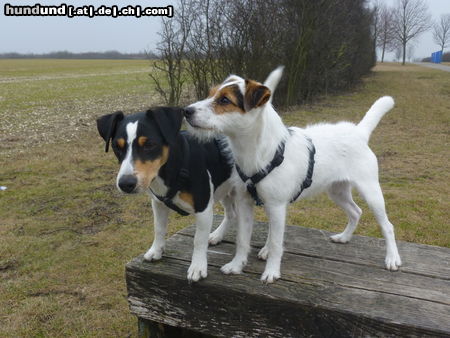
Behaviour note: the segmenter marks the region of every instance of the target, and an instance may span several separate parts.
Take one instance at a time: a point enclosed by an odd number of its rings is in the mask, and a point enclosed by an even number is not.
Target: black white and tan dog
[[[117,177],[117,188],[124,193],[149,192],[151,196],[155,231],[153,244],[143,257],[148,261],[159,260],[163,254],[169,212],[173,210],[183,215],[194,214],[196,219],[196,228],[192,260],[187,275],[188,281],[196,281],[207,276],[207,254],[208,240],[213,220],[213,201],[219,201],[224,205],[225,217],[219,229],[223,231],[237,219],[233,196],[235,192],[233,184],[236,180],[236,173],[231,155],[224,140],[217,138],[205,143],[200,143],[186,132],[180,131],[184,111],[180,108],[159,107],[126,116],[120,111],[100,117],[97,121],[98,131],[106,143],[105,151],[107,152],[110,144],[121,166]],[[213,232],[211,242],[216,242]],[[222,233],[216,233],[221,239]]]
[[[377,100],[358,124],[343,122],[335,124],[323,123],[301,128],[293,127],[287,128],[271,104],[272,95],[282,75],[283,68],[278,68],[271,73],[264,84],[234,75],[229,76],[222,84],[214,88],[208,98],[194,103],[185,109],[186,118],[192,132],[206,138],[217,133],[227,135],[239,174],[256,203],[263,204],[269,219],[269,234],[266,244],[259,253],[259,258],[268,260],[262,277],[263,281],[272,282],[280,277],[280,265],[282,254],[286,212],[287,204],[326,191],[334,202],[344,209],[348,217],[348,224],[343,232],[330,238],[335,242],[345,243],[350,240],[361,216],[361,210],[352,199],[352,188],[356,188],[369,205],[379,224],[386,241],[385,267],[389,270],[397,270],[401,263],[395,240],[393,227],[386,214],[384,200],[378,178],[378,166],[376,157],[368,145],[370,135],[381,119],[394,105],[393,98],[386,96]],[[226,273],[240,273],[247,260],[251,232],[252,222],[246,222],[244,228],[238,227],[237,253],[233,260],[221,269]],[[254,201],[245,198],[240,201],[240,212],[245,212]]]

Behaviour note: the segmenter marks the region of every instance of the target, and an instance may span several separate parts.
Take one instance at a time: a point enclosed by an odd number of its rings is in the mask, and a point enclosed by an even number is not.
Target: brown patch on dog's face
[[[214,96],[214,112],[219,115],[221,114],[238,112],[242,114],[246,113],[245,112],[244,105],[244,98],[238,86],[236,85],[229,85],[216,92]]]
[[[146,136],[140,136],[138,139],[138,142],[139,146],[142,146],[140,147],[144,146],[144,145],[148,139]]]
[[[269,98],[270,98],[271,92],[267,87],[255,81],[251,80],[245,80],[246,87],[244,103],[245,103],[245,110],[248,111],[255,108],[263,105],[268,102]]]
[[[136,174],[138,181],[138,186],[144,189],[148,189],[148,188],[153,180],[158,174],[160,168],[167,162],[169,154],[169,146],[163,146],[161,156],[153,160],[142,161],[137,159],[134,166]]]
[[[122,149],[125,147],[126,142],[124,138],[119,138],[117,141],[117,146]]]
[[[194,204],[193,195],[187,192],[180,192],[179,195],[180,199],[194,208]]]

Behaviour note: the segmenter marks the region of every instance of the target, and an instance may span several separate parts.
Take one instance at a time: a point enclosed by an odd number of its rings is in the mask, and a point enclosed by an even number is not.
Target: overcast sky
[[[60,17],[12,17],[4,15],[4,4],[9,3],[13,5],[33,5],[38,2],[43,5],[59,5],[63,3],[76,6],[87,5],[99,6],[103,4],[110,6],[115,4],[121,7],[128,5],[155,6],[165,6],[175,3],[176,0],[148,0],[144,1],[126,0],[99,1],[95,0],[63,0],[59,1],[45,0],[36,1],[22,0],[7,0],[1,2],[0,15],[0,53],[10,52],[29,53],[43,53],[64,50],[78,52],[116,50],[122,52],[137,52],[154,49],[159,38],[158,33],[161,19],[159,17],[123,18],[97,17],[93,18],[83,17],[74,18]],[[431,31],[421,35],[415,42],[414,57],[423,57],[429,55],[439,48],[433,43]],[[425,0],[433,19],[437,19],[442,13],[450,13],[450,0]],[[393,5],[398,0],[380,0],[389,5]]]
[[[440,50],[440,49],[433,41],[432,34],[431,30],[420,35],[417,39],[412,42],[414,46],[413,57],[416,58],[422,58],[427,56],[431,56],[432,52]],[[433,20],[436,20],[440,18],[441,14],[450,14],[450,0],[424,0],[428,7]],[[396,0],[379,0],[380,2],[392,7],[399,2]],[[388,53],[387,60],[392,60],[394,56],[394,53]],[[380,57],[381,52],[379,52],[378,55]],[[447,52],[450,48],[446,48]],[[372,3],[376,1],[371,0]]]
[[[60,17],[13,17],[4,15],[4,2],[14,5],[33,5],[37,3],[44,5],[59,5],[63,3],[76,6],[91,5],[97,7],[103,5],[124,7],[128,5],[140,5],[144,7],[153,7],[166,6],[175,2],[175,0],[114,0],[110,1],[88,0],[62,0],[58,1],[52,0],[3,0],[1,5],[0,28],[0,53],[9,52],[30,53],[43,53],[64,50],[75,52],[100,51],[114,50],[130,53],[154,49],[159,39],[158,32],[160,28],[161,17],[143,17],[139,18],[129,17],[114,18],[110,17],[78,17],[74,18]]]

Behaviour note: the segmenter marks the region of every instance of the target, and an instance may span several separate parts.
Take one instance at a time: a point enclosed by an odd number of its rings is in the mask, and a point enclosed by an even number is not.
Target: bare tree
[[[194,18],[193,12],[189,0],[179,0],[177,15],[173,18],[162,18],[162,25],[161,40],[159,43],[157,49],[160,55],[161,59],[153,63],[153,66],[156,71],[149,74],[155,85],[155,89],[162,97],[166,104],[171,105],[178,105],[180,100],[183,86],[186,80],[184,59],[186,50],[186,45]]]
[[[450,45],[450,14],[443,14],[445,15],[441,15],[441,17],[439,21],[434,24],[433,29],[433,38],[437,45],[438,44],[441,48],[442,54],[446,46]]]
[[[394,17],[393,26],[395,39],[401,44],[402,50],[402,64],[405,65],[407,43],[422,33],[431,28],[431,18],[428,12],[428,8],[423,0],[398,0],[397,6],[394,12]]]
[[[395,45],[393,26],[393,13],[392,9],[386,6],[382,6],[379,11],[379,18],[378,20],[379,24],[377,40],[377,45],[382,51],[381,62],[385,62],[384,61],[385,52],[394,50],[396,46]]]
[[[371,27],[372,33],[372,39],[374,47],[373,47],[376,54],[376,50],[378,40],[380,35],[381,15],[383,7],[384,7],[380,2],[379,0],[375,0],[371,9],[372,15],[372,23]],[[375,62],[376,60],[376,55],[375,56]]]

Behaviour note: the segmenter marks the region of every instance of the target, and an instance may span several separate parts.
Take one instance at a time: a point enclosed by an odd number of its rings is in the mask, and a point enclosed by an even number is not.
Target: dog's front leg
[[[196,218],[196,229],[194,239],[194,246],[191,264],[188,270],[187,277],[189,282],[195,282],[201,279],[207,277],[207,258],[208,240],[213,220],[213,202],[211,198],[206,209],[203,211],[195,214]]]
[[[271,283],[280,278],[280,268],[283,251],[284,233],[285,228],[286,208],[287,207],[284,203],[283,205],[266,205],[265,208],[269,220],[270,233],[268,247],[268,256],[266,266],[261,278],[263,282]]]
[[[250,243],[253,226],[253,200],[246,192],[241,195],[236,204],[237,210],[237,230],[236,249],[236,253],[232,261],[221,268],[221,271],[226,274],[240,274],[247,263],[248,256],[250,249]]]
[[[167,225],[169,212],[169,208],[164,204],[152,198],[152,207],[154,219],[154,239],[153,243],[151,247],[144,255],[144,259],[148,261],[157,260],[161,259],[165,244],[165,238],[167,230]]]

